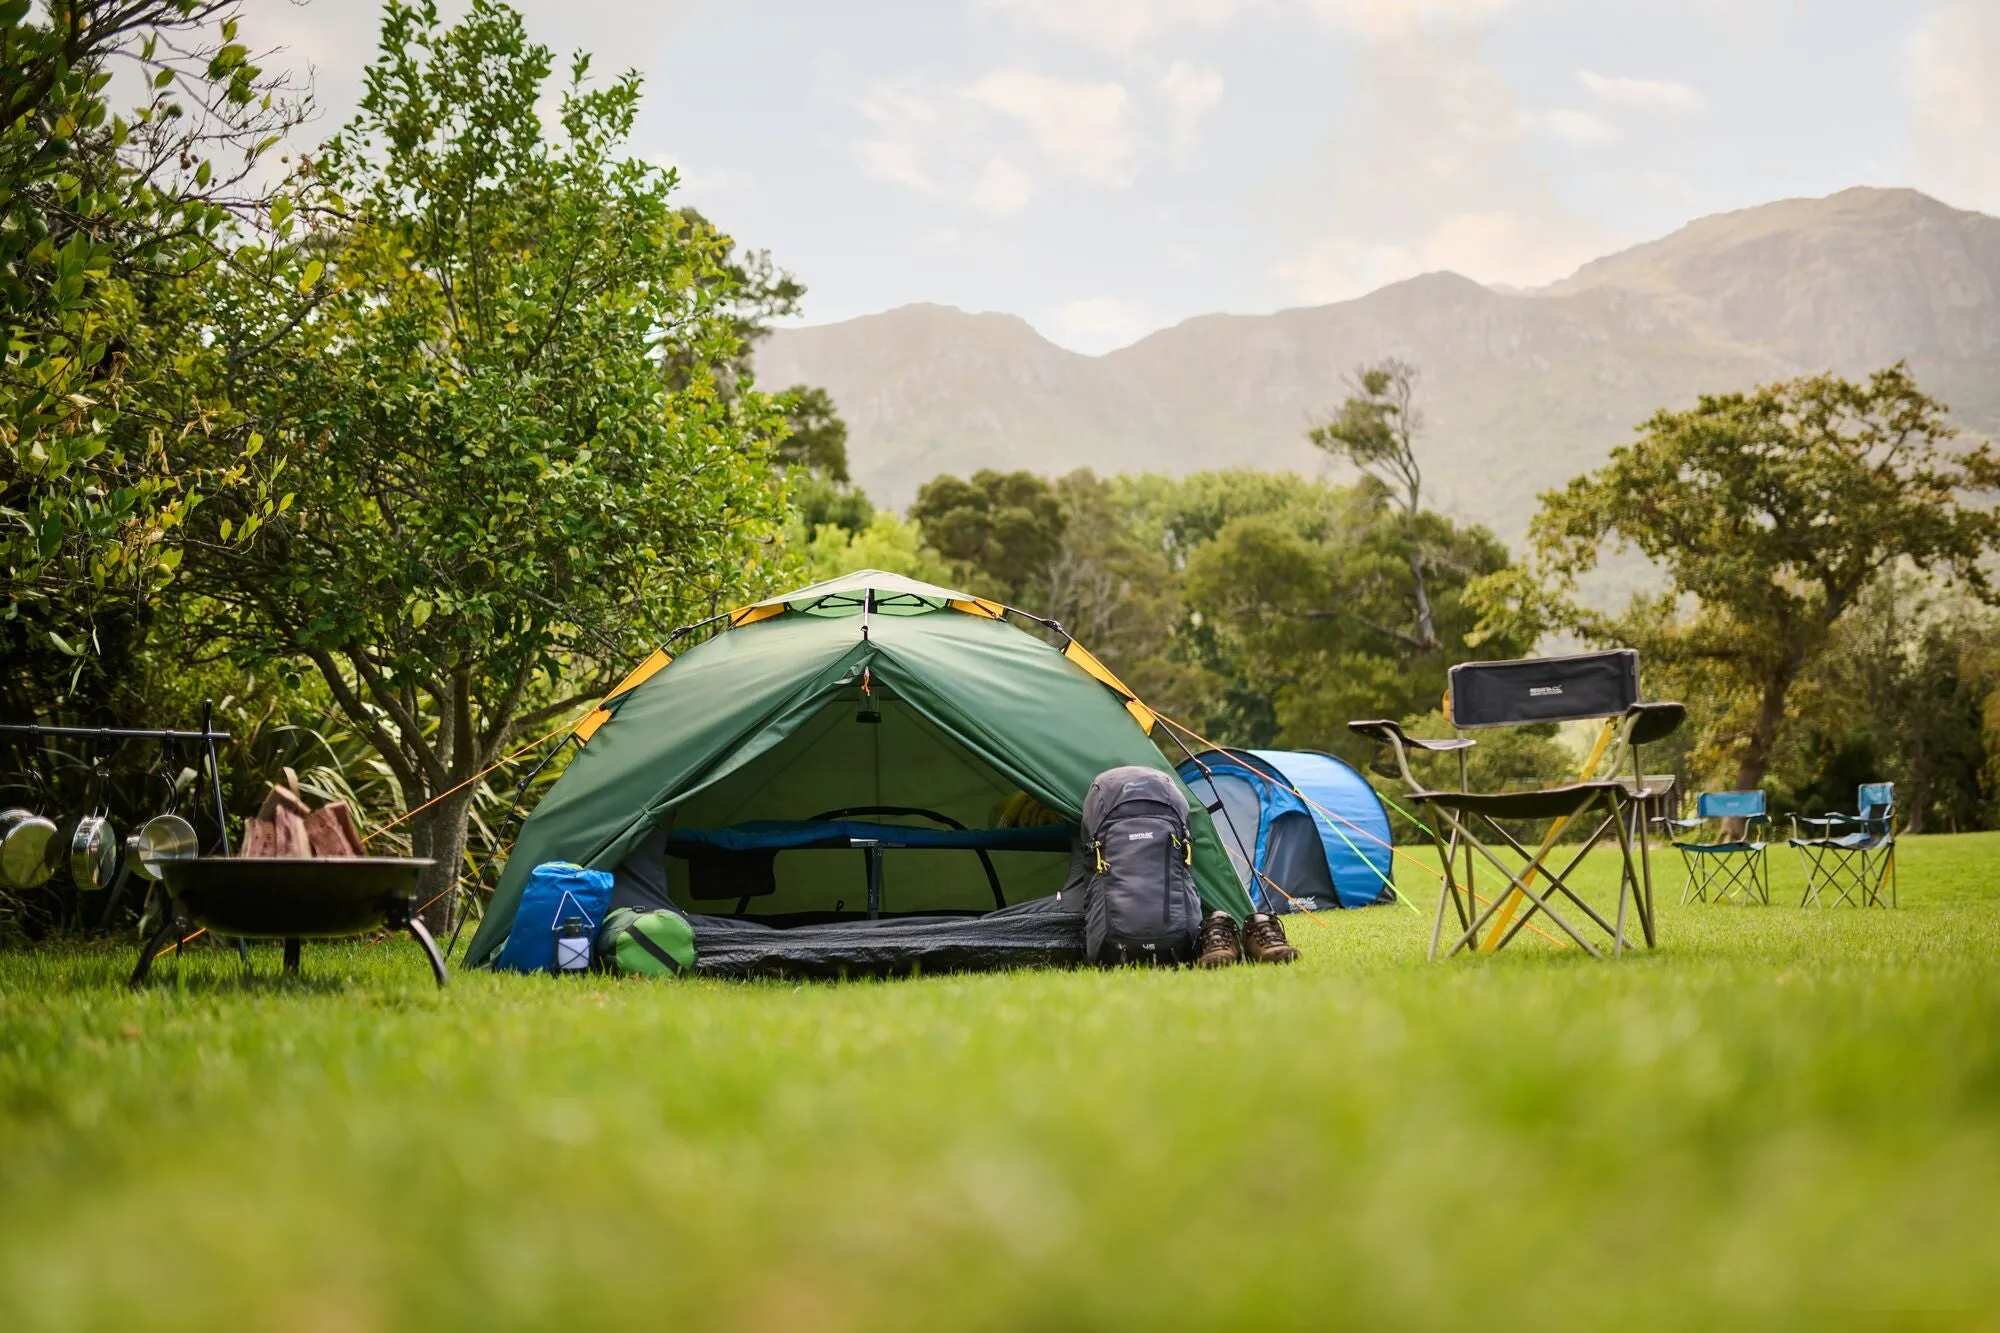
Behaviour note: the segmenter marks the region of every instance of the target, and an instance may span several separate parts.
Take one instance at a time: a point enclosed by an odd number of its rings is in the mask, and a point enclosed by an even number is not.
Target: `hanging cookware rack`
[[[216,743],[231,740],[231,733],[213,728],[213,702],[204,702],[200,731],[142,728],[53,726],[37,724],[0,724],[0,735],[25,737],[35,741],[43,737],[93,740],[107,744],[114,741],[150,741],[166,746],[193,742],[206,769],[221,855],[232,855]]]

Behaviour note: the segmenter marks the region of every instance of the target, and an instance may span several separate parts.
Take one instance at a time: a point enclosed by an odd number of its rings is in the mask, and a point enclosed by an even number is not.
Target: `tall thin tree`
[[[1425,426],[1422,414],[1415,404],[1419,370],[1413,365],[1393,357],[1358,369],[1349,380],[1350,394],[1330,419],[1308,430],[1308,439],[1320,449],[1345,460],[1381,484],[1400,514],[1409,539],[1406,552],[1415,617],[1414,641],[1424,652],[1435,652],[1439,642],[1426,582],[1427,556],[1419,535],[1423,477],[1415,446]]]

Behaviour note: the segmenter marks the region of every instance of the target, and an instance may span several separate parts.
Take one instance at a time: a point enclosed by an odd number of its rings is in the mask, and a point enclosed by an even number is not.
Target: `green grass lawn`
[[[283,982],[273,948],[257,950],[251,980],[219,950],[163,962],[150,992],[125,991],[126,948],[0,953],[0,1329],[745,1328],[928,1329],[1146,1326],[2000,1328],[2000,834],[1905,840],[1900,912],[1801,911],[1790,852],[1773,859],[1773,907],[1677,907],[1681,870],[1662,861],[1662,949],[1601,964],[1541,944],[1489,958],[1426,963],[1427,923],[1400,906],[1294,923],[1301,965],[1205,973],[1037,973],[843,984],[656,983],[463,975],[439,995],[407,941],[308,948],[303,979]]]

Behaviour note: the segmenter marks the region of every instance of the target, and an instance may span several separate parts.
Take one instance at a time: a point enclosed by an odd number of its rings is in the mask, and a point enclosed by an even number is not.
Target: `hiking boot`
[[[1282,924],[1274,914],[1255,913],[1245,921],[1242,932],[1242,951],[1248,961],[1262,963],[1291,963],[1299,957],[1298,951],[1288,943]]]
[[[1235,922],[1226,912],[1215,911],[1204,920],[1199,935],[1197,956],[1193,964],[1198,967],[1210,968],[1236,964],[1242,960],[1242,950]]]

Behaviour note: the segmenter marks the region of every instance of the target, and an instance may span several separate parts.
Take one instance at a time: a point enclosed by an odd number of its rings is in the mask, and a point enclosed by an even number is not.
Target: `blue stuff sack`
[[[608,915],[614,876],[606,871],[585,869],[571,862],[548,862],[534,868],[524,888],[508,937],[493,965],[496,969],[524,972],[553,972],[555,968],[554,934],[561,913],[583,916],[593,928]]]

